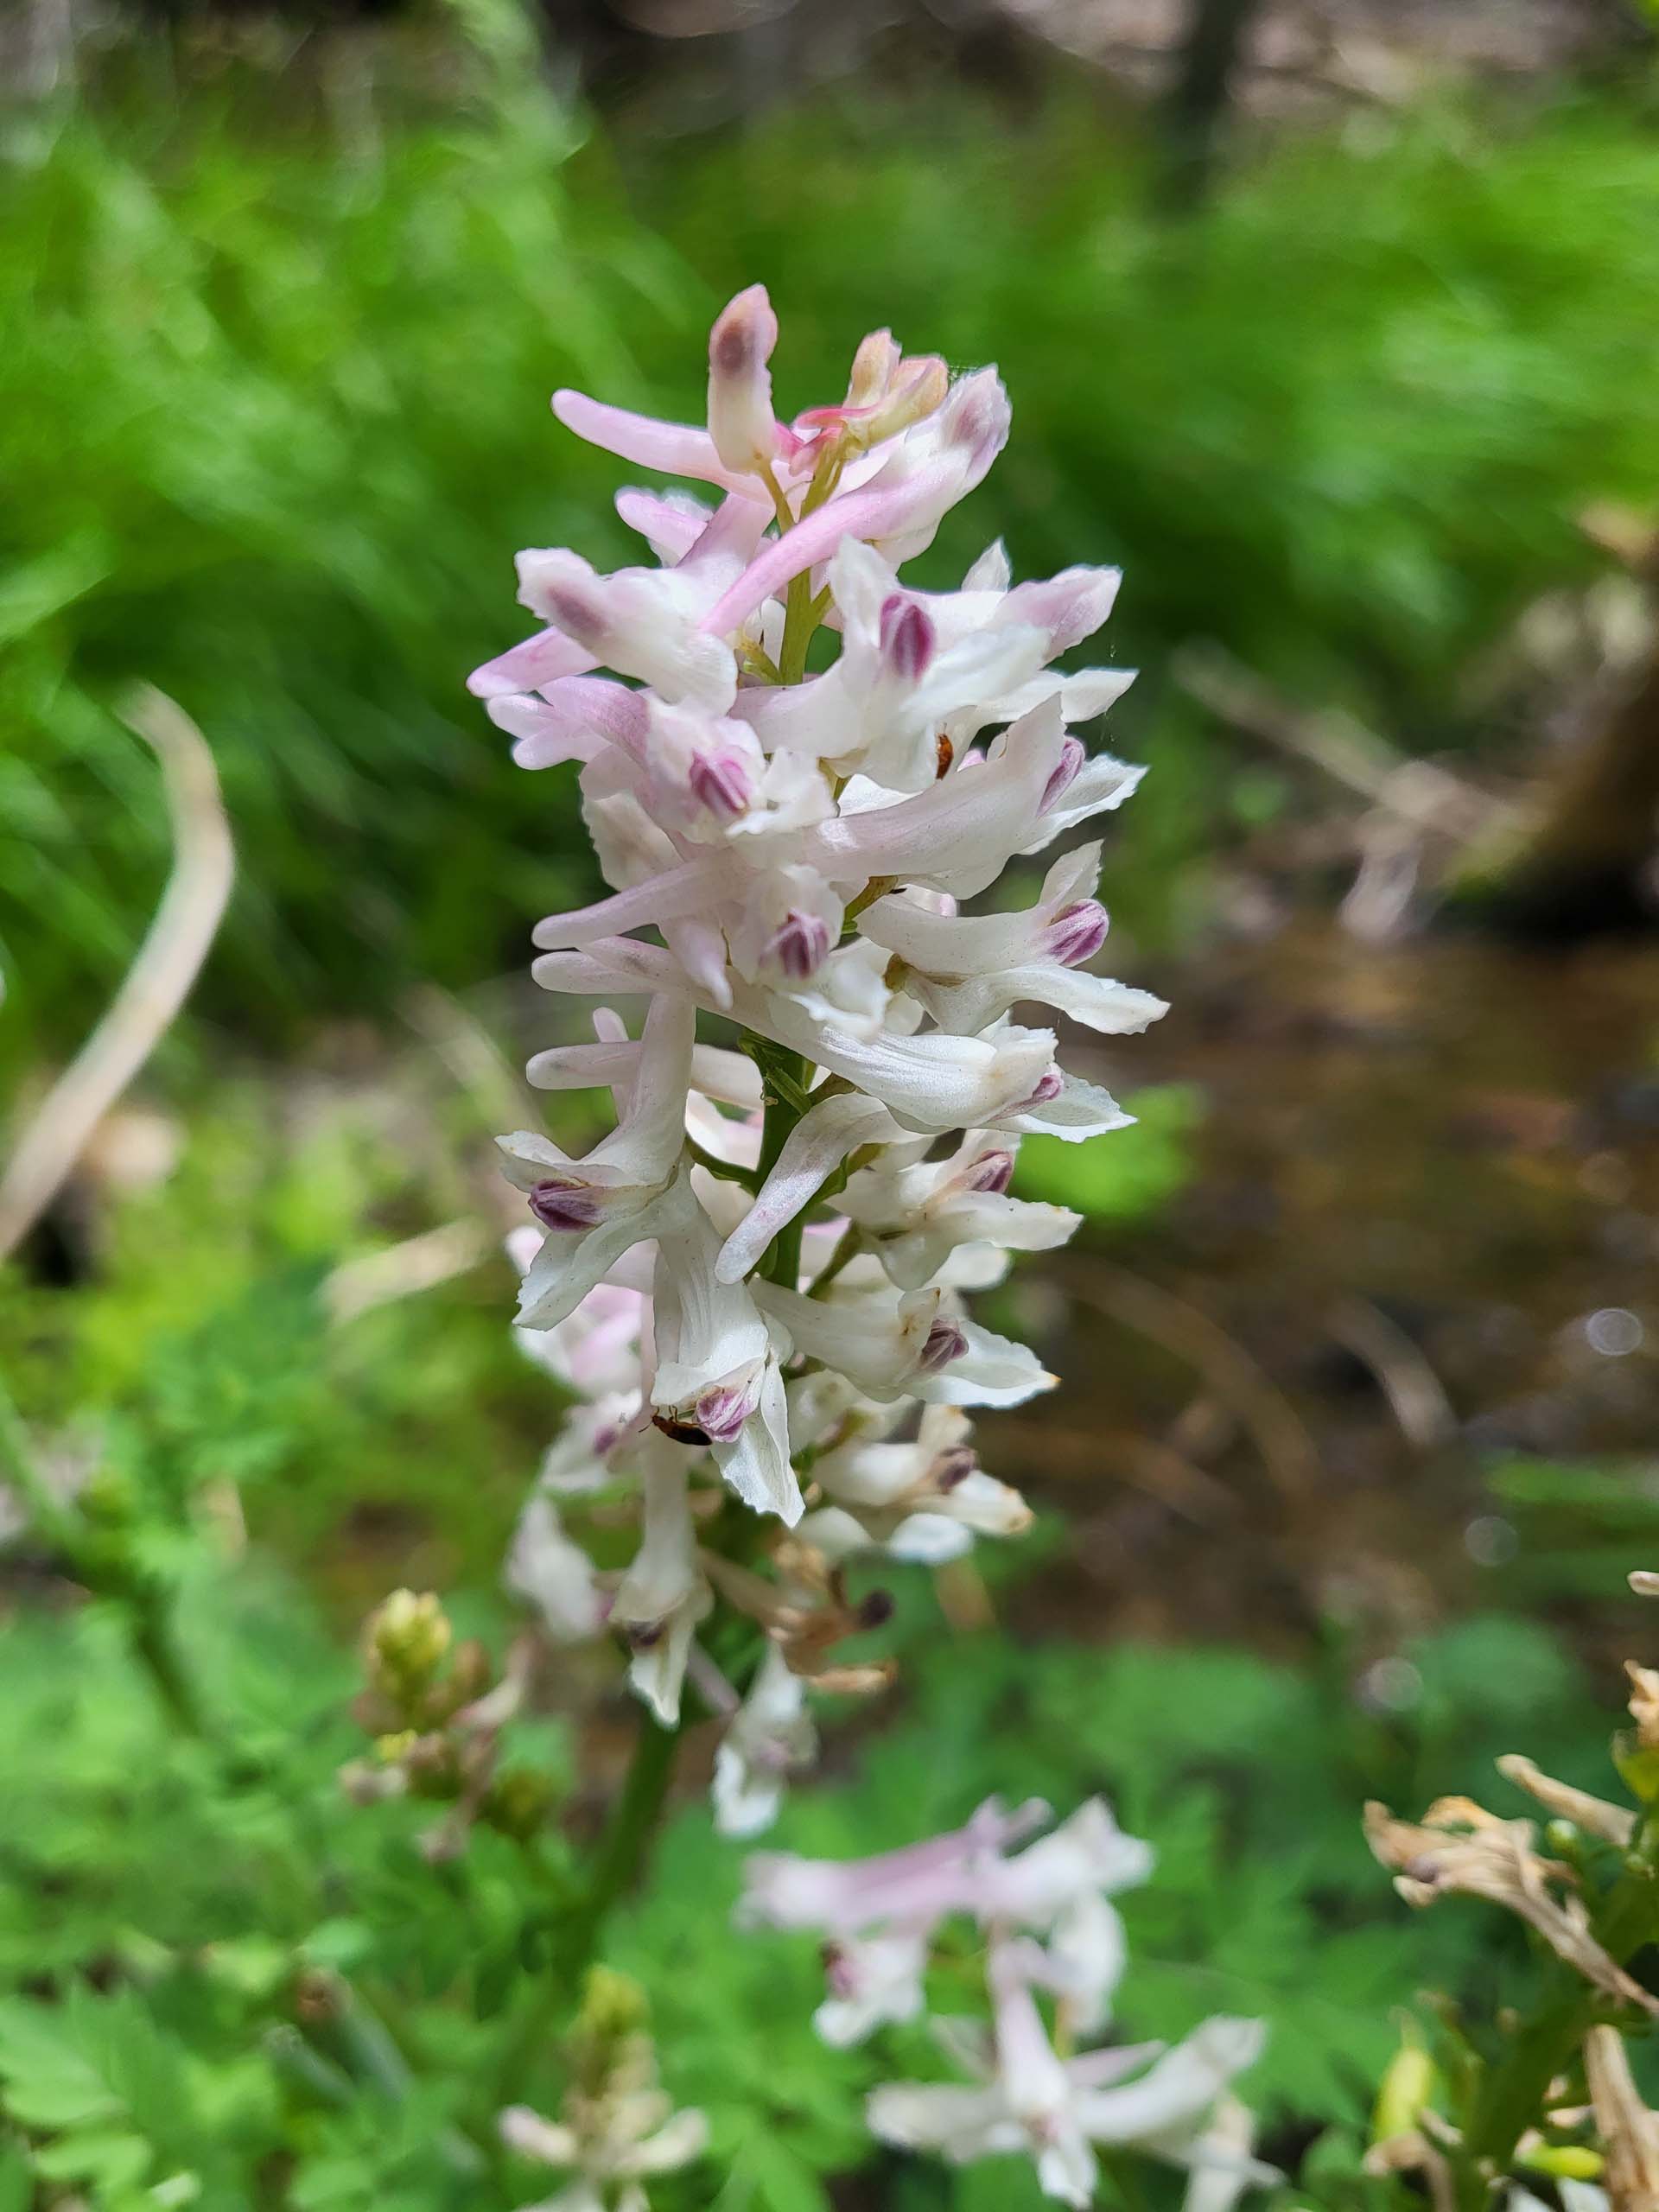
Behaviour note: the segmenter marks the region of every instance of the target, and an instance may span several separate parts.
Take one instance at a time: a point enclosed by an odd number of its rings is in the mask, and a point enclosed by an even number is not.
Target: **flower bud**
[[[369,1669],[377,1687],[393,1695],[410,1697],[426,1688],[449,1650],[453,1630],[436,1594],[397,1589],[369,1618],[366,1637]]]
[[[1105,909],[1096,900],[1086,899],[1066,907],[1055,916],[1044,935],[1043,950],[1066,967],[1078,966],[1094,957],[1100,950],[1108,933],[1109,921]]]
[[[566,2046],[575,2094],[596,2100],[634,2081],[649,2053],[649,2004],[643,1988],[629,1978],[601,1965],[590,1967],[584,1986],[582,2005]]]
[[[793,981],[809,980],[826,957],[830,949],[830,926],[822,917],[791,908],[766,945],[766,957]]]
[[[1011,1185],[1014,1166],[1014,1154],[1005,1149],[996,1149],[982,1154],[970,1166],[963,1179],[963,1187],[969,1191],[998,1195],[1006,1194]]]
[[[459,1789],[461,1777],[455,1748],[449,1738],[441,1734],[419,1734],[405,1752],[400,1763],[412,1796],[443,1802],[453,1797]]]
[[[856,350],[846,397],[842,403],[808,410],[796,419],[796,433],[835,442],[843,456],[861,452],[896,436],[940,409],[950,390],[948,367],[938,355],[906,358],[889,331],[882,330],[868,334]]]
[[[1602,2154],[1588,2145],[1539,2144],[1525,2149],[1518,2154],[1517,2164],[1559,2180],[1593,2182],[1601,2177],[1605,2164]]]
[[[709,427],[721,463],[728,469],[753,474],[771,463],[777,444],[767,362],[777,341],[778,327],[765,287],[755,284],[735,296],[714,323],[709,340]]]
[[[686,778],[694,798],[711,814],[725,823],[735,820],[747,810],[753,797],[753,781],[748,763],[739,754],[728,749],[693,754]]]
[[[734,1442],[755,1408],[757,1392],[753,1382],[742,1386],[722,1383],[703,1393],[696,1402],[696,1420],[710,1442]]]
[[[859,344],[854,358],[845,403],[848,410],[872,408],[886,393],[901,358],[900,349],[889,330],[882,329],[868,334]]]
[[[880,608],[879,621],[879,643],[882,659],[888,671],[901,681],[910,683],[918,681],[933,658],[936,641],[933,622],[919,603],[897,592],[888,597]]]
[[[544,1779],[526,1768],[514,1768],[497,1778],[486,1798],[484,1811],[490,1825],[499,1833],[516,1840],[526,1841],[543,1825],[550,1804],[550,1791]]]
[[[1086,757],[1085,749],[1081,741],[1068,733],[1064,741],[1058,761],[1047,779],[1039,809],[1039,814],[1049,811],[1070,786],[1082,769]]]
[[[1427,2051],[1414,2040],[1407,2039],[1395,2053],[1380,2082],[1373,2113],[1372,2142],[1378,2145],[1413,2132],[1432,2097],[1436,2082],[1436,2069]]]
[[[885,403],[878,407],[864,428],[863,443],[873,444],[894,435],[935,412],[944,404],[949,387],[949,372],[943,359],[936,356],[916,357],[904,363],[891,384]]]
[[[934,1374],[965,1354],[968,1349],[968,1340],[960,1325],[952,1319],[940,1318],[932,1323],[920,1353],[918,1363],[925,1371]]]
[[[527,1194],[530,1210],[544,1229],[559,1233],[582,1233],[598,1224],[602,1209],[590,1187],[573,1179],[549,1178],[539,1180]]]

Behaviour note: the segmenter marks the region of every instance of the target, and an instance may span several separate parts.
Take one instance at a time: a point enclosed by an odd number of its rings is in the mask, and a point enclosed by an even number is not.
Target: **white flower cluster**
[[[600,1967],[589,1974],[580,2012],[564,2050],[569,2082],[556,2121],[522,2105],[509,2107],[499,2115],[499,2131],[505,2147],[526,2162],[563,2170],[570,2177],[552,2194],[522,2212],[650,2212],[645,2182],[696,2163],[708,2148],[709,2131],[705,2116],[698,2108],[676,2108],[661,2086],[642,1993],[624,1978]]]
[[[1098,2177],[1095,2145],[1128,2147],[1240,2183],[1274,2180],[1275,2173],[1218,2138],[1209,2125],[1228,2083],[1255,2060],[1264,2037],[1260,2022],[1217,2015],[1175,2046],[1112,2044],[1060,2056],[1039,2001],[1052,1999],[1066,2045],[1105,2031],[1127,1955],[1112,1893],[1145,1880],[1153,1862],[1148,1846],[1122,1833],[1103,1802],[1093,1799],[1036,1842],[1025,1840],[1050,1817],[1039,1801],[1009,1812],[992,1799],[961,1829],[864,1861],[826,1862],[770,1853],[749,1859],[740,1917],[776,1928],[813,1930],[823,1937],[829,1993],[815,2021],[828,2043],[858,2042],[884,2023],[912,2021],[925,2013],[925,1974],[944,1926],[967,1918],[982,1931],[992,2026],[950,2017],[930,2021],[938,2042],[973,2082],[884,2084],[869,2099],[868,2122],[881,2140],[964,2163],[996,2153],[1028,2152],[1046,2193],[1080,2208],[1093,2202]]]
[[[1105,936],[1097,843],[1065,849],[1021,912],[963,913],[1019,857],[1040,854],[1129,795],[1140,772],[1085,749],[1071,727],[1103,711],[1130,680],[1111,668],[1060,674],[1052,664],[1105,620],[1118,574],[1089,567],[1017,587],[995,544],[953,593],[908,589],[898,575],[1001,451],[1010,412],[993,369],[956,377],[877,332],[858,347],[845,400],[778,422],[767,367],[777,326],[759,286],[734,299],[710,334],[708,428],[666,424],[562,391],[554,410],[568,428],[639,466],[704,482],[721,497],[623,491],[617,505],[658,562],[601,575],[568,550],[520,554],[520,597],[549,626],[472,678],[527,768],[578,760],[582,811],[612,896],[537,925],[536,976],[550,991],[648,1001],[638,1034],[601,1004],[592,1040],[538,1053],[529,1078],[545,1090],[609,1086],[617,1126],[580,1160],[533,1132],[500,1140],[506,1172],[528,1201],[519,1325],[582,1402],[547,1460],[510,1572],[560,1634],[620,1630],[631,1647],[633,1686],[664,1725],[677,1721],[688,1670],[704,1703],[733,1715],[715,1784],[722,1826],[750,1834],[772,1817],[784,1772],[811,1748],[801,1687],[868,1688],[881,1670],[835,1664],[834,1646],[872,1619],[846,1596],[843,1564],[857,1552],[938,1561],[1028,1522],[1023,1501],[976,1465],[967,1409],[1014,1405],[1052,1383],[1028,1349],[976,1325],[963,1295],[996,1282],[1013,1254],[1062,1243],[1077,1217],[1009,1192],[1022,1134],[1084,1140],[1127,1120],[1107,1093],[1061,1068],[1054,1030],[1014,1020],[1014,1008],[1045,1005],[1107,1034],[1138,1031],[1164,1010],[1157,999],[1086,971]],[[641,1533],[626,1573],[598,1574],[562,1519],[582,1497],[604,1512],[637,1506]],[[753,1618],[769,1641],[742,1705],[698,1632],[719,1604]],[[734,1497],[779,1523],[769,1548],[721,1541]]]

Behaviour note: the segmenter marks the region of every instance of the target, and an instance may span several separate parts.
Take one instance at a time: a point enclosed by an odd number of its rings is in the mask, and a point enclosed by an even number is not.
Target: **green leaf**
[[[89,2183],[98,2188],[114,2190],[130,2187],[143,2180],[153,2164],[150,2146],[142,2137],[118,2130],[86,2129],[45,2145],[34,2155],[36,2168],[47,2179]]]
[[[1043,1135],[1027,1136],[1020,1144],[1014,1186],[1017,1196],[1069,1206],[1094,1220],[1124,1224],[1158,1211],[1190,1179],[1192,1170],[1191,1138],[1202,1122],[1205,1109],[1202,1094],[1189,1085],[1149,1086],[1134,1094],[1130,1103],[1136,1118],[1133,1124],[1078,1145]]]
[[[125,2100],[110,2079],[106,2067],[82,2045],[75,2032],[75,2021],[66,2009],[10,1999],[0,2002],[0,2076],[7,2113],[23,2126],[42,2131],[84,2128],[125,2116]]]

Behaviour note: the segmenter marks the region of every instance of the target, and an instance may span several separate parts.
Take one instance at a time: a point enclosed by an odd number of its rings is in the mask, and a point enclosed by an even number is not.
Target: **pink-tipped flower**
[[[1145,1027],[1166,1010],[1161,999],[1079,969],[1100,948],[1107,931],[1107,915],[1092,894],[1098,880],[1101,847],[1092,843],[1066,854],[1050,868],[1038,905],[1021,912],[980,916],[940,913],[933,903],[913,893],[891,895],[874,903],[858,920],[859,931],[871,944],[898,956],[906,965],[906,988],[946,1030],[979,1034],[1021,1001],[1045,1003],[1104,1033],[1129,1033]]]
[[[684,1141],[684,1097],[690,1086],[696,1016],[689,1000],[663,994],[654,1000],[645,1025],[630,1103],[617,1128],[583,1159],[574,1161],[540,1133],[522,1131],[498,1140],[503,1172],[525,1196],[548,1233],[526,1269],[521,1287],[519,1323],[531,1329],[551,1328],[575,1311],[634,1244],[651,1239],[685,1202],[677,1181]]]
[[[747,810],[753,794],[753,783],[748,761],[731,748],[721,748],[693,755],[686,778],[691,792],[709,813],[723,822],[734,821]]]
[[[1081,741],[1068,732],[1062,746],[1059,758],[1044,788],[1039,811],[1043,814],[1048,813],[1075,780],[1084,766],[1087,753]]]
[[[984,1154],[970,1166],[963,1179],[963,1185],[969,1191],[995,1195],[1006,1193],[1010,1187],[1015,1163],[1014,1154],[1007,1149],[997,1149]]]
[[[582,1182],[555,1178],[543,1178],[535,1184],[527,1195],[531,1211],[543,1227],[553,1232],[580,1233],[594,1227],[602,1217],[603,1206],[597,1195]]]
[[[575,552],[563,549],[528,549],[517,556],[521,601],[579,649],[574,669],[563,662],[525,680],[537,683],[580,671],[597,662],[650,684],[669,701],[690,700],[723,713],[735,692],[735,665],[728,645],[698,626],[697,619],[726,572],[721,567],[702,582],[691,568],[668,569],[625,569],[603,575]]]
[[[880,609],[879,639],[880,658],[886,669],[901,682],[918,682],[934,657],[936,639],[933,624],[921,604],[898,592],[887,598]]]
[[[736,1440],[756,1408],[759,1400],[758,1375],[740,1384],[721,1384],[707,1391],[696,1400],[695,1421],[712,1443],[728,1444]]]
[[[951,1319],[941,1318],[931,1325],[919,1356],[919,1365],[929,1374],[938,1373],[952,1363],[964,1357],[969,1350],[968,1338],[961,1325]]]
[[[980,1133],[969,1132],[954,1158],[895,1166],[890,1156],[861,1170],[849,1180],[842,1202],[849,1218],[867,1230],[883,1268],[896,1288],[913,1294],[940,1278],[958,1250],[1043,1251],[1064,1243],[1077,1225],[1078,1217],[1065,1208],[1015,1198],[1009,1194],[1015,1160],[1011,1145],[988,1149]],[[967,1370],[951,1367],[951,1380]]]
[[[958,1444],[947,1446],[931,1464],[925,1478],[931,1487],[942,1497],[959,1488],[979,1471],[977,1452],[970,1445]]]
[[[1096,899],[1084,899],[1063,909],[1054,918],[1044,937],[1044,946],[1049,956],[1068,967],[1077,967],[1094,957],[1102,948],[1108,932],[1109,920],[1104,908]]]
[[[785,976],[794,981],[805,981],[812,976],[828,956],[831,943],[828,925],[821,916],[791,909],[768,944],[767,957]]]
[[[778,340],[778,324],[764,285],[754,284],[735,296],[717,318],[710,332],[708,413],[709,432],[722,465],[736,473],[757,474],[772,463],[778,446],[768,362]]]
[[[947,365],[938,355],[906,358],[889,331],[880,330],[866,336],[856,351],[845,401],[810,410],[796,418],[797,434],[820,440],[839,439],[846,451],[861,452],[893,437],[938,410],[950,389]]]

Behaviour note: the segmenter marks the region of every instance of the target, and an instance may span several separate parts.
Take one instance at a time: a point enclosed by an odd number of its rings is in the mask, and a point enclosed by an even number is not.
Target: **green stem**
[[[809,1074],[808,1064],[802,1054],[777,1052],[764,1064],[766,1072],[764,1123],[756,1183],[759,1189],[775,1166],[790,1135],[803,1116]],[[777,1235],[757,1270],[762,1278],[793,1289],[798,1282],[801,1246],[806,1208],[802,1210]]]
[[[1489,2073],[1478,2094],[1465,2145],[1465,2196],[1471,2207],[1484,2205],[1489,2192],[1483,2173],[1509,2171],[1519,2139],[1539,2120],[1552,2081],[1569,2067],[1587,2030],[1604,2012],[1608,2000],[1567,1970],[1556,1969],[1551,1993],[1541,2011],[1512,2037],[1501,2063]],[[1626,1868],[1608,1894],[1597,1933],[1603,1948],[1621,1965],[1653,1937],[1659,1891],[1650,1856],[1654,1847],[1652,1816],[1649,1817],[1627,1857]]]
[[[758,1177],[753,1172],[718,1159],[694,1141],[687,1139],[688,1148],[693,1160],[715,1179],[737,1183],[753,1193],[758,1188]]]
[[[1551,2082],[1570,2062],[1584,2034],[1596,2016],[1599,1999],[1581,1984],[1562,1976],[1554,1999],[1512,2037],[1501,2063],[1489,2074],[1480,2090],[1465,2147],[1471,2168],[1490,2162],[1487,2171],[1507,2173],[1521,2136],[1539,2120]],[[1478,2193],[1471,2192],[1474,2203],[1484,2202],[1488,2189],[1478,2173]]]
[[[680,1740],[680,1726],[665,1727],[643,1714],[628,1771],[598,1852],[587,1894],[564,1934],[562,1964],[571,1981],[578,1980],[593,1961],[606,1918],[617,1902],[632,1887],[642,1872],[671,1785]]]
[[[780,683],[786,687],[800,683],[804,678],[810,642],[817,626],[813,620],[810,575],[805,571],[791,580],[786,591],[785,631],[778,661]]]
[[[767,1283],[782,1283],[785,1289],[794,1289],[801,1278],[801,1238],[807,1224],[807,1209],[804,1205],[801,1211],[778,1231],[757,1271]],[[768,1084],[766,1095],[766,1122],[761,1129],[761,1157],[757,1189],[772,1172],[802,1113],[796,1103]],[[801,1053],[791,1053],[786,1072],[798,1093],[804,1094],[808,1066]]]
[[[811,590],[810,571],[804,571],[791,580],[786,590],[785,630],[777,660],[777,678],[782,685],[797,685],[804,680],[810,641],[826,613],[830,596],[827,589],[815,597]],[[820,462],[804,497],[798,518],[791,512],[770,466],[761,472],[774,503],[780,533],[784,535],[831,497],[841,471],[841,460],[830,453]]]
[[[505,2047],[499,2075],[498,2101],[511,2101],[520,2088],[523,2070],[551,2030],[562,2010],[579,1994],[580,1983],[596,1956],[607,1917],[641,1874],[671,1786],[682,1727],[664,1728],[642,1713],[627,1774],[594,1855],[592,1874],[584,1896],[559,1928],[542,1984]]]
[[[816,1299],[824,1294],[841,1273],[857,1254],[861,1241],[859,1225],[849,1221],[830,1260],[813,1282],[807,1295]]]
[[[176,1648],[165,1603],[154,1590],[134,1590],[125,1593],[130,1618],[130,1635],[134,1651],[148,1675],[160,1702],[180,1733],[205,1742],[210,1735],[194,1688]]]

